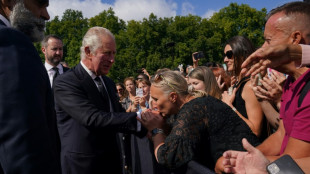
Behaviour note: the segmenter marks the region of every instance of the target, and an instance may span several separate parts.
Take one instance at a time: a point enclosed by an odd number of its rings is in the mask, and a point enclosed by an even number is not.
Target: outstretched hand
[[[254,76],[259,73],[264,74],[265,74],[268,67],[273,69],[280,70],[276,67],[282,66],[281,65],[289,63],[293,61],[295,61],[295,63],[300,64],[302,54],[302,50],[300,45],[286,44],[282,44],[284,45],[270,46],[262,47],[253,53],[243,62],[242,66],[243,70],[240,72],[246,76],[250,75]]]
[[[253,173],[260,174],[267,174],[266,167],[269,163],[269,161],[259,150],[254,147],[244,138],[242,141],[244,149],[248,152],[234,151],[225,151],[223,155],[225,159],[223,160],[224,170],[227,173],[249,174]]]

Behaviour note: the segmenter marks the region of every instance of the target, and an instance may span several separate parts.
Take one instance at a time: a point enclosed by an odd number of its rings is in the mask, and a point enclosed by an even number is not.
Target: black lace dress
[[[242,146],[242,138],[246,138],[251,144],[255,146],[259,144],[259,140],[252,132],[245,122],[239,117],[236,114],[230,107],[221,101],[210,96],[197,98],[185,104],[180,110],[178,114],[167,119],[168,124],[171,124],[172,130],[165,140],[165,144],[159,148],[157,154],[159,163],[171,169],[176,169],[181,167],[191,160],[194,160],[206,166],[210,169],[214,169],[214,166],[218,158],[227,150],[244,150]]]

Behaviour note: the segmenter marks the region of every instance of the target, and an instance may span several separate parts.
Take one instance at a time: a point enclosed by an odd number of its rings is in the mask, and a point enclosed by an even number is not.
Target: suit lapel
[[[76,73],[77,77],[81,80],[81,84],[86,91],[89,97],[94,103],[94,104],[100,108],[105,110],[108,111],[110,110],[104,102],[98,89],[93,80],[86,71],[81,65],[82,64],[78,64],[76,67]]]

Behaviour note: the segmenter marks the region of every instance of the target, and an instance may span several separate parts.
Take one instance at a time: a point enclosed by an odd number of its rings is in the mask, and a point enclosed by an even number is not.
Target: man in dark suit
[[[28,0],[22,1],[0,0],[0,12],[1,16],[0,21],[0,173],[55,174],[60,173],[59,156],[56,151],[57,133],[56,121],[53,102],[50,85],[46,71],[36,50],[31,41],[40,41],[44,35],[45,20],[50,19],[46,9],[49,0]],[[9,27],[11,24],[13,28]]]
[[[65,67],[59,63],[62,61],[63,57],[63,43],[60,37],[59,37],[55,35],[49,35],[45,36],[41,43],[41,49],[45,57],[45,67],[48,73],[49,79],[52,87],[53,83],[53,82],[57,76],[62,74],[68,70],[70,69],[66,67]]]
[[[105,76],[109,71],[114,61],[116,50],[116,45],[114,35],[108,30],[101,27],[92,27],[86,34],[83,39],[81,50],[81,63],[56,79],[54,86],[54,94],[57,107],[57,120],[61,142],[61,160],[63,173],[83,174],[114,173],[112,174],[127,173],[122,165],[123,155],[120,145],[119,132],[133,133],[139,131],[140,124],[137,123],[136,117],[138,113],[125,113],[120,104],[117,95],[115,84],[111,79]]]

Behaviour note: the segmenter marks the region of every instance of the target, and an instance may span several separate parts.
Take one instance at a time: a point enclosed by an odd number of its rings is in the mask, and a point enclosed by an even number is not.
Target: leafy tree
[[[225,42],[230,38],[237,35],[243,35],[248,37],[256,46],[260,46],[263,42],[264,18],[266,14],[266,9],[257,10],[243,4],[239,5],[235,3],[231,3],[228,7],[225,7],[215,14],[209,19],[202,19],[201,17],[193,15],[183,16],[178,16],[167,18],[157,18],[157,15],[152,14],[140,21],[131,20],[126,23],[116,16],[112,8],[105,10],[99,14],[89,19],[83,17],[82,12],[69,9],[65,11],[61,19],[57,16],[52,20],[47,23],[46,34],[55,34],[61,37],[64,43],[64,57],[71,67],[78,64],[80,60],[80,49],[82,38],[89,27],[100,26],[107,28],[115,35],[117,46],[116,62],[108,75],[117,82],[129,76],[137,76],[137,69],[146,68],[151,74],[160,68],[169,68],[174,69],[180,64],[192,64],[192,60],[191,56],[194,51],[204,51],[206,59],[199,60],[201,65],[209,61],[219,62],[223,62],[223,50]],[[39,44],[35,44],[36,48],[41,53]]]
[[[248,37],[252,41],[254,45],[259,46],[263,43],[263,32],[265,20],[264,19],[266,15],[266,9],[264,8],[260,11],[259,11],[244,4],[239,5],[236,3],[232,3],[227,7],[225,7],[218,12],[213,15],[210,19],[212,35],[208,40],[208,45],[210,45],[213,50],[207,54],[214,60],[217,61],[221,61],[223,51],[224,43],[230,38],[237,35],[243,35]]]
[[[117,34],[126,28],[126,25],[124,21],[115,16],[115,12],[111,9],[113,8],[109,8],[107,11],[105,10],[98,15],[89,19],[89,27],[99,26],[104,27],[110,30],[112,33]]]
[[[83,12],[70,9],[67,9],[64,13],[61,20],[60,21],[58,16],[57,16],[52,20],[46,23],[46,35],[49,34],[54,34],[62,38],[64,46],[64,59],[71,67],[76,65],[80,60],[80,49],[82,38],[86,32],[89,27],[88,26],[88,19],[83,17],[82,13]],[[41,54],[41,57],[44,58],[43,54]]]

